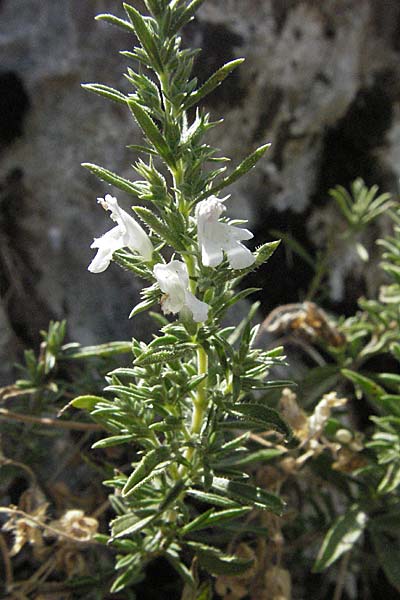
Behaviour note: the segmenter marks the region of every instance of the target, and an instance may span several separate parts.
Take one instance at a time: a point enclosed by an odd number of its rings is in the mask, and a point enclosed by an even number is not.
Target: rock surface
[[[80,82],[96,81],[127,89],[122,75],[127,61],[117,51],[132,46],[131,37],[115,27],[92,20],[97,12],[123,12],[116,0],[23,0],[0,0],[0,246],[0,353],[6,357],[0,372],[0,380],[7,381],[18,347],[37,342],[37,330],[46,326],[50,318],[68,318],[70,338],[86,344],[143,334],[149,328],[146,320],[127,321],[127,314],[138,299],[140,284],[115,266],[97,277],[85,270],[92,257],[90,241],[109,228],[109,219],[96,204],[96,197],[112,191],[79,166],[84,161],[97,163],[131,178],[133,157],[124,146],[140,142],[140,134],[123,108],[82,91]],[[357,176],[396,193],[400,167],[400,3],[388,0],[223,0],[207,0],[184,34],[185,43],[204,49],[195,67],[201,81],[226,60],[246,56],[246,63],[206,101],[213,118],[225,117],[224,125],[211,133],[211,141],[236,163],[261,142],[273,142],[269,156],[245,179],[233,188],[229,215],[248,219],[258,242],[273,238],[269,230],[279,229],[293,234],[313,251],[324,239],[322,223],[335,219],[326,191],[338,182],[347,185]],[[294,258],[288,277],[282,278],[283,250],[257,278],[271,290],[263,296],[263,311],[278,303],[297,299],[310,276]],[[355,260],[339,257],[332,273],[332,299],[341,302],[346,295],[351,303],[367,284],[353,285],[348,297],[346,282]],[[117,193],[126,209],[130,199]]]

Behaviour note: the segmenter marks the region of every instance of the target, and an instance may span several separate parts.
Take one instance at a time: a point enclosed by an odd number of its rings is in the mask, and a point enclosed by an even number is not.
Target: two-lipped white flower
[[[207,320],[208,312],[210,308],[208,304],[197,299],[195,295],[189,290],[189,277],[186,265],[182,262],[177,260],[172,260],[167,264],[159,263],[155,265],[153,271],[160,288],[164,295],[161,301],[162,309],[165,315],[171,313],[175,314],[182,311],[190,311],[194,321],[199,323]]]
[[[135,219],[119,207],[117,199],[108,194],[103,198],[98,198],[98,201],[104,209],[111,212],[110,218],[118,224],[98,239],[95,238],[90,248],[97,248],[97,254],[90,264],[88,270],[93,273],[100,273],[106,270],[110,263],[113,253],[117,250],[126,247],[142,256],[145,261],[150,261],[153,253],[153,245],[148,235],[135,220]]]
[[[255,262],[255,258],[251,251],[242,244],[241,241],[250,239],[254,236],[249,230],[231,225],[226,223],[222,223],[218,220],[225,208],[224,203],[214,196],[212,196],[207,199],[199,202],[196,208],[198,239],[200,245],[201,251],[202,262],[204,266],[214,267],[220,264],[223,259],[223,252],[226,253],[230,266],[234,269],[243,269],[249,267]]]

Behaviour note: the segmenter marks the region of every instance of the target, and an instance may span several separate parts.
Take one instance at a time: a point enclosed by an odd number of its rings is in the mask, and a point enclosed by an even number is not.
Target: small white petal
[[[110,210],[111,213],[110,218],[118,225],[92,243],[92,248],[99,248],[98,253],[87,269],[95,273],[104,271],[110,263],[113,253],[117,250],[121,248],[127,247],[141,256],[147,261],[151,261],[153,250],[153,246],[149,237],[139,224],[135,221],[133,217],[119,207],[117,199],[108,194],[103,198],[98,198],[98,201],[105,210]]]
[[[204,266],[215,267],[221,263],[223,259],[223,252],[221,247],[219,243],[216,243],[210,240],[206,244],[202,244],[201,248],[202,252],[202,262]]]
[[[196,208],[197,227],[199,244],[201,249],[202,261],[205,266],[214,267],[220,264],[223,259],[223,250],[226,254],[230,265],[233,269],[242,269],[250,266],[254,263],[255,258],[249,249],[242,245],[240,241],[250,239],[254,236],[249,230],[233,226],[226,223],[220,223],[218,220],[225,208],[222,202],[212,195],[211,197],[199,203]]]
[[[198,323],[205,322],[208,317],[209,308],[210,308],[208,304],[204,302],[199,300],[196,296],[189,291],[185,291],[185,304],[192,314],[194,321]]]
[[[88,267],[88,270],[93,273],[101,273],[107,269],[111,261],[113,253],[117,250],[122,247],[121,244],[122,240],[120,231],[118,226],[112,229],[99,238],[96,238],[90,246],[92,248],[97,248],[98,250],[96,255]]]
[[[189,278],[186,266],[182,261],[173,260],[166,264],[159,263],[155,265],[153,271],[161,290],[165,295],[162,299],[161,303],[164,314],[174,313],[175,314],[185,309],[189,310],[196,322],[203,322],[207,319],[209,307],[207,304],[197,299],[189,290]]]
[[[188,278],[187,271],[183,273],[181,267],[185,269],[185,265],[178,261],[174,260],[167,264],[160,263],[155,265],[153,271],[161,290],[165,295],[162,301],[162,307],[165,314],[173,313],[175,314],[181,310],[185,303],[185,289],[187,288],[189,280]]]
[[[255,262],[255,258],[251,251],[240,243],[231,248],[227,250],[227,256],[230,264],[233,269],[242,269],[250,267]]]

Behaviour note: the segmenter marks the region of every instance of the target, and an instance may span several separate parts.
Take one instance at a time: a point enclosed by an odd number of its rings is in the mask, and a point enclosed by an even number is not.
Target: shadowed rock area
[[[113,192],[128,209],[130,198],[102,183],[79,166],[84,161],[97,163],[126,177],[135,176],[130,166],[136,157],[125,146],[140,143],[140,134],[125,109],[81,90],[80,82],[101,82],[127,91],[123,75],[127,62],[117,51],[132,47],[132,37],[115,27],[92,20],[97,12],[123,13],[115,0],[23,0],[2,0],[0,7],[0,219],[0,381],[10,381],[11,366],[22,347],[38,343],[37,332],[52,318],[68,318],[70,338],[86,344],[145,335],[150,323],[144,318],[128,321],[127,316],[137,300],[141,284],[115,265],[97,277],[85,270],[93,255],[89,243],[110,227],[109,219],[96,203],[96,197]],[[185,44],[203,48],[195,67],[201,81],[226,61],[244,55],[246,63],[206,100],[206,107],[216,119],[224,114],[224,125],[212,131],[209,139],[236,163],[261,143],[272,141],[271,151],[252,173],[233,188],[229,215],[248,219],[257,244],[274,237],[269,231],[276,229],[291,233],[312,252],[324,242],[324,225],[336,218],[326,191],[336,183],[347,185],[357,176],[396,193],[400,167],[400,3],[388,0],[223,0],[207,0],[183,35]],[[263,314],[279,303],[298,300],[312,275],[294,255],[286,268],[286,252],[281,248],[264,270],[258,271],[251,284],[266,286],[261,298]],[[345,262],[339,254],[331,279],[331,304],[347,311],[359,294],[376,285],[374,277],[361,277],[361,266],[350,257]],[[347,285],[351,273],[352,285]]]

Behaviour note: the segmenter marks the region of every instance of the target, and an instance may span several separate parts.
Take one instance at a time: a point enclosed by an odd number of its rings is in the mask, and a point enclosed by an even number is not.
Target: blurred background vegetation
[[[269,590],[277,580],[289,599],[287,567],[291,573],[294,598],[396,598],[399,590],[399,566],[381,567],[398,555],[397,541],[390,534],[390,524],[400,521],[398,509],[390,500],[398,482],[398,351],[398,243],[393,236],[387,195],[371,208],[380,193],[390,192],[397,201],[400,166],[400,4],[387,0],[333,0],[327,4],[308,0],[207,0],[184,33],[185,44],[202,48],[194,69],[202,81],[225,61],[244,56],[247,62],[204,102],[213,118],[225,117],[225,125],[211,132],[211,141],[235,164],[262,142],[273,142],[269,154],[244,181],[232,187],[232,213],[248,219],[257,244],[280,237],[284,242],[270,261],[246,281],[249,286],[262,287],[256,319],[261,322],[279,305],[295,304],[268,317],[263,345],[273,336],[284,336],[292,366],[290,376],[301,384],[296,400],[310,415],[323,394],[337,388],[350,399],[342,419],[331,420],[314,467],[298,477],[303,461],[263,466],[255,474],[268,485],[279,480],[296,514],[283,535],[279,523],[263,523],[276,534],[271,548],[257,548],[257,557],[275,564],[285,538],[287,551],[281,571],[269,572]],[[6,584],[15,578],[23,584],[15,598],[58,599],[106,597],[113,573],[111,554],[99,544],[88,544],[97,528],[103,532],[112,514],[101,482],[106,471],[130,459],[116,448],[88,452],[99,427],[68,410],[60,421],[57,414],[76,394],[101,392],[105,372],[129,361],[129,343],[106,344],[114,340],[148,339],[155,324],[147,317],[127,320],[141,285],[115,266],[96,278],[85,269],[92,258],[91,239],[107,228],[107,217],[95,209],[96,197],[110,190],[79,166],[82,161],[95,162],[130,178],[135,155],[124,147],[141,140],[124,109],[83,92],[80,82],[99,81],[124,90],[125,60],[117,51],[132,44],[130,35],[92,19],[99,12],[123,13],[119,0],[0,0],[0,385],[2,453],[0,457],[0,505],[15,505],[15,513],[4,513],[5,529],[0,538]],[[350,515],[362,536],[366,504],[382,522],[365,537],[351,567],[343,559],[329,574],[309,574],[328,526],[361,498],[364,504]],[[138,590],[138,598],[178,598],[180,585],[167,564],[158,564]],[[219,592],[225,599],[248,597],[249,581],[219,581]],[[307,513],[301,512],[326,473],[329,483]],[[328,446],[332,442],[343,444],[342,464]],[[385,236],[386,267],[380,268],[382,249],[375,240]],[[325,547],[319,566],[328,564],[334,550]],[[247,311],[247,304],[230,318],[237,324]],[[341,440],[335,438],[341,429],[352,431]],[[118,196],[127,209],[130,200],[120,192]],[[382,420],[371,429],[370,415]],[[373,184],[380,187],[370,197],[367,192]],[[303,550],[317,540],[310,556]],[[15,370],[17,360],[25,365],[23,372]],[[47,513],[47,529],[39,526]],[[86,346],[105,343],[99,350]],[[24,520],[27,513],[39,522]],[[380,492],[371,500],[374,486]]]

